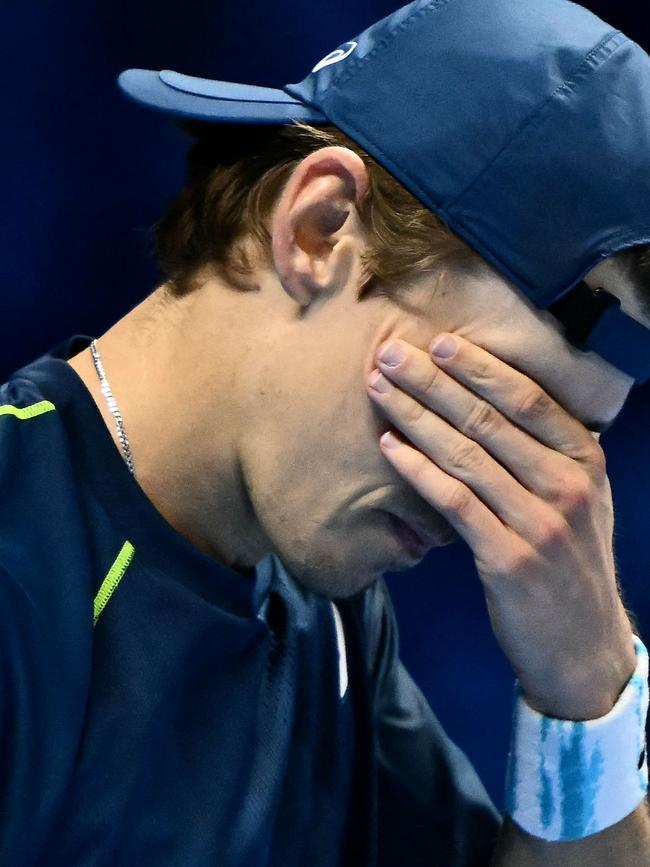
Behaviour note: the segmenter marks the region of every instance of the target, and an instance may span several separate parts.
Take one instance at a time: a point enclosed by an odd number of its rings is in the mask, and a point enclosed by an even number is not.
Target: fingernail
[[[390,390],[391,386],[387,379],[376,368],[369,377],[368,383],[372,389],[380,393],[385,394]]]
[[[378,359],[384,363],[391,366],[395,366],[405,359],[406,355],[402,347],[398,344],[392,342],[385,345],[378,354]]]
[[[401,442],[397,438],[392,432],[388,431],[389,432],[384,433],[380,439],[380,443],[387,448],[396,448],[400,446]]]
[[[457,352],[457,343],[455,339],[449,335],[444,335],[437,339],[431,346],[431,354],[441,358],[450,358]]]

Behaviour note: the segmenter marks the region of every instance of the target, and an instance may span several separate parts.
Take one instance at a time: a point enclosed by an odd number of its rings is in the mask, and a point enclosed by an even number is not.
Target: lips
[[[435,545],[435,540],[428,536],[423,536],[409,523],[392,512],[385,512],[389,517],[394,528],[405,544],[419,556],[423,556],[427,551]]]
[[[412,517],[404,515],[404,512],[390,511],[389,513],[410,530],[421,544],[434,544],[436,537],[428,530],[423,528],[419,522],[415,521]]]
[[[403,519],[398,516],[393,516],[412,533],[419,544],[424,545],[427,543],[425,538],[418,532],[412,524]]]

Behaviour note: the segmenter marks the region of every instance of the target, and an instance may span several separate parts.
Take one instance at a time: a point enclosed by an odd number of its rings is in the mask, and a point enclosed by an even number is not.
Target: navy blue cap
[[[175,116],[218,122],[285,124],[297,119],[315,124],[332,123],[351,137],[540,309],[549,309],[564,325],[567,338],[583,351],[594,351],[639,382],[650,380],[650,330],[622,310],[618,299],[601,289],[594,293],[582,278],[603,259],[629,247],[650,243],[650,56],[636,43],[585,8],[567,0],[417,0],[377,22],[320,60],[303,81],[279,89],[203,79],[170,71],[127,69],[118,78],[119,87],[136,102]]]

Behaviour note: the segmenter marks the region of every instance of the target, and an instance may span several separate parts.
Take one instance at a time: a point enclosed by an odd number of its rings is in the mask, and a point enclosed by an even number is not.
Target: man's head
[[[646,95],[650,86],[650,57],[638,44],[582,6],[562,0],[514,4],[508,0],[483,0],[478,16],[474,0],[415,0],[370,26],[319,61],[302,81],[276,88],[205,79],[168,70],[127,69],[117,78],[122,91],[139,103],[174,116],[219,124],[286,124],[298,120],[337,126],[368,152],[426,206],[537,306],[561,318],[574,345],[587,346],[641,383],[650,377],[650,332],[625,313],[608,293],[594,293],[584,282],[585,275],[607,257],[631,247],[649,244],[650,115]]]
[[[438,534],[440,545],[453,538],[448,525],[407,486],[383,457],[377,441],[388,425],[367,396],[366,381],[378,345],[389,336],[402,337],[424,350],[441,330],[460,333],[534,378],[576,417],[587,423],[610,421],[620,409],[634,381],[647,373],[647,333],[634,323],[649,315],[648,289],[634,289],[631,278],[647,278],[648,264],[638,248],[648,244],[649,58],[637,44],[578,4],[555,0],[526,4],[486,0],[477,16],[475,2],[416,0],[371,26],[317,63],[304,80],[278,89],[207,80],[168,71],[126,70],[118,79],[123,90],[138,102],[184,119],[197,142],[191,150],[189,183],[157,226],[158,253],[166,283],[126,328],[115,331],[114,365],[122,364],[132,406],[121,409],[127,425],[141,428],[130,441],[142,453],[140,482],[174,525],[223,561],[244,569],[272,548],[302,583],[328,595],[349,595],[387,570],[411,565],[386,531],[385,511],[393,511]],[[571,346],[548,307],[581,279],[619,295],[623,312],[612,306],[587,336],[598,355]],[[181,417],[163,415],[174,400],[185,408]],[[142,375],[130,377],[124,353],[130,354]]]
[[[302,128],[264,131],[253,153],[238,141],[235,160],[223,156],[229,144],[202,138],[193,151],[190,182],[158,225],[159,249],[168,280],[156,293],[155,322],[139,355],[158,354],[162,334],[175,368],[167,374],[166,393],[182,395],[189,418],[184,433],[192,438],[192,462],[202,481],[175,499],[196,502],[192,532],[196,541],[238,567],[249,567],[268,550],[275,550],[292,574],[309,588],[330,596],[348,596],[386,572],[414,565],[387,530],[385,511],[394,512],[437,534],[440,546],[456,538],[449,525],[403,481],[382,455],[377,439],[389,426],[368,397],[365,383],[378,345],[389,336],[401,337],[426,350],[437,333],[450,330],[472,340],[532,377],[582,422],[608,422],[620,411],[634,381],[595,354],[580,352],[565,340],[555,317],[538,309],[339,131]],[[586,278],[617,293],[632,316],[647,303],[647,294],[635,292],[616,261],[605,261]],[[226,510],[247,520],[232,523],[229,541],[219,536]],[[269,166],[280,148],[273,135],[289,141],[286,160]],[[188,477],[185,471],[169,475],[182,489]],[[224,498],[224,484],[234,491],[231,502]]]

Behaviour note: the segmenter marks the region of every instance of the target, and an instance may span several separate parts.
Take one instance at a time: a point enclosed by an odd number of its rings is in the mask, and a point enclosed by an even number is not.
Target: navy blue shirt
[[[294,582],[274,553],[262,559],[249,577],[221,565],[194,547],[162,517],[130,474],[86,386],[66,360],[86,347],[92,338],[77,335],[12,375],[0,392],[0,865],[49,867],[263,867],[389,867],[488,867],[501,818],[464,754],[451,742],[399,659],[395,617],[383,579],[349,599],[331,602]]]

